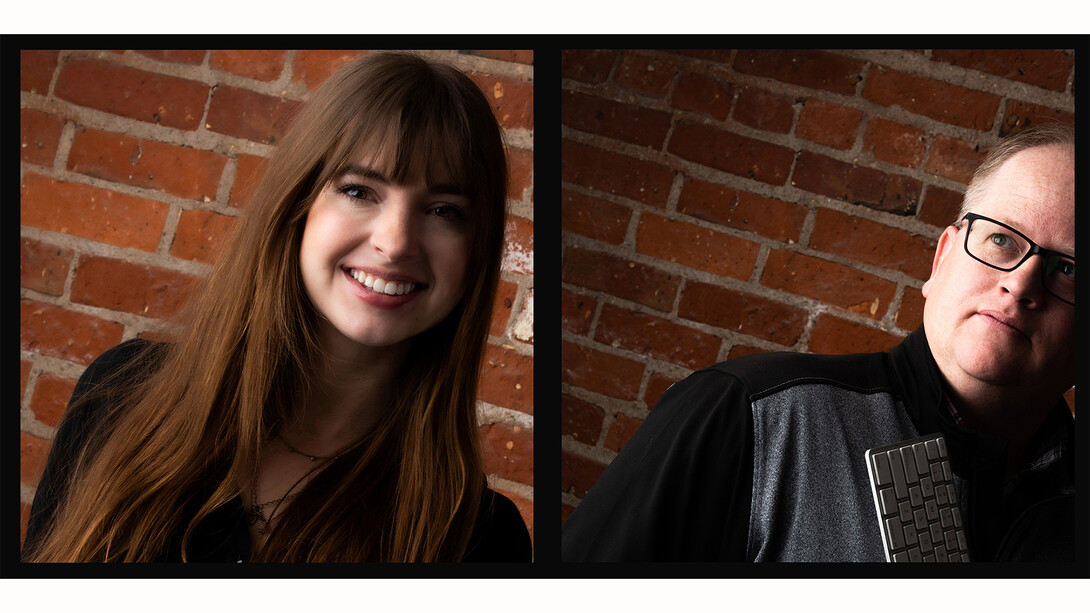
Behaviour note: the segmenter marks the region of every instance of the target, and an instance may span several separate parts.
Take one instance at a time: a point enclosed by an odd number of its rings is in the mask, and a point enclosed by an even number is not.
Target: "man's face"
[[[1042,258],[1035,255],[1010,272],[993,269],[971,258],[964,250],[966,223],[957,228],[948,226],[939,241],[930,278],[922,288],[925,297],[924,324],[931,350],[948,384],[962,396],[1018,388],[1057,397],[1074,383],[1074,334],[1075,306],[1060,301],[1045,290],[1042,280]],[[1012,226],[1043,247],[1075,256],[1074,219],[1074,159],[1072,149],[1058,145],[1027,149],[1010,158],[992,176],[973,212]]]

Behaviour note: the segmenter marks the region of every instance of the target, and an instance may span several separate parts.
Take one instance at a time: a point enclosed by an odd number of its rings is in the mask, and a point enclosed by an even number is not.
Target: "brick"
[[[615,417],[608,430],[604,444],[605,447],[616,452],[620,452],[624,445],[636,432],[643,421],[639,419],[630,417],[624,414],[616,414]]]
[[[302,105],[299,101],[271,96],[232,86],[220,85],[215,90],[210,104],[205,127],[214,132],[267,144],[276,144],[280,142],[291,120]]]
[[[41,475],[44,470],[51,446],[51,441],[20,431],[20,482],[36,489],[39,483]]]
[[[104,352],[121,342],[125,326],[104,319],[29,300],[21,300],[20,331],[21,349],[47,356],[87,365]]]
[[[863,151],[872,153],[876,159],[908,168],[918,168],[923,160],[926,149],[926,133],[922,130],[884,119],[876,117],[870,120],[864,135]]]
[[[680,75],[672,97],[671,104],[675,109],[700,113],[722,120],[727,118],[733,98],[733,94],[731,84],[725,80],[708,75],[692,72],[685,72]]]
[[[943,228],[956,222],[956,218],[960,210],[963,199],[963,193],[945,189],[931,184],[927,189],[918,217],[922,221],[935,226]]]
[[[896,317],[896,324],[898,328],[910,331],[914,330],[923,323],[923,317],[924,299],[921,290],[911,287],[905,287],[902,298],[901,304]]]
[[[159,319],[169,318],[176,314],[192,290],[196,280],[193,276],[162,268],[134,263],[107,257],[83,255],[78,262],[71,290],[71,298],[74,303],[82,304]]]
[[[20,90],[43,95],[47,94],[58,63],[59,55],[58,50],[26,50],[20,49],[20,56],[19,75],[20,81]]]
[[[206,52],[205,50],[137,50],[136,53],[159,61],[192,65],[199,65],[203,63]]]
[[[478,398],[493,405],[533,415],[533,356],[520,355],[513,350],[488,343],[486,347],[483,363],[481,369],[481,378]]]
[[[495,423],[479,428],[482,451],[483,468],[485,473],[532,486],[534,482],[533,439],[533,431],[502,423]]]
[[[33,365],[28,361],[24,360],[20,360],[20,397],[21,401],[25,398],[26,386]]]
[[[605,412],[602,408],[592,403],[561,393],[561,435],[569,436],[575,440],[591,446],[596,445],[602,431]]]
[[[356,50],[333,50],[321,49],[317,50],[297,50],[292,68],[292,82],[302,82],[308,90],[312,90],[322,83],[340,68],[367,53]]]
[[[603,305],[595,336],[597,342],[637,353],[643,356],[671,362],[689,369],[704,367],[714,363],[720,346],[720,338],[664,319],[635,312],[608,303]]]
[[[283,68],[287,53],[283,50],[216,50],[211,52],[209,64],[212,68],[233,74],[265,82],[277,80]]]
[[[901,336],[845,320],[824,313],[818,315],[807,346],[808,350],[814,353],[836,355],[888,351],[902,340]]]
[[[240,208],[246,206],[263,173],[267,160],[261,157],[240,153],[237,159],[234,183],[229,202],[231,206]]]
[[[193,210],[183,210],[180,215],[177,228],[170,252],[174,257],[211,264],[217,260],[227,237],[237,220],[236,218],[206,210],[197,209]]]
[[[614,245],[619,245],[624,241],[632,211],[629,207],[609,202],[565,189],[562,189],[561,229]]]
[[[60,117],[30,109],[20,109],[20,138],[21,142],[20,161],[45,166],[52,166],[55,158],[64,122]]]
[[[687,179],[684,185],[677,204],[678,212],[723,225],[753,232],[772,239],[788,242],[797,242],[807,213],[806,208],[789,202],[733,190],[718,184],[692,179]]]
[[[20,193],[20,218],[21,224],[119,246],[151,251],[155,250],[159,243],[169,207],[163,203],[85,185],[60,181],[31,173],[24,175]]]
[[[585,336],[589,333],[593,316],[598,304],[596,300],[590,297],[575,293],[566,289],[561,289],[561,329],[578,335]]]
[[[615,53],[610,50],[594,50],[562,49],[561,54],[561,74],[563,78],[591,84],[598,84],[607,80],[616,59]]]
[[[527,150],[508,148],[507,152],[509,169],[508,198],[515,201],[526,200],[533,203],[533,152]]]
[[[678,71],[671,63],[639,53],[631,52],[626,52],[622,57],[620,64],[612,79],[617,84],[623,88],[656,98],[663,98],[668,92]]]
[[[671,53],[726,64],[730,59],[732,50],[728,49],[666,49],[662,51]]]
[[[809,247],[828,253],[845,257],[853,261],[902,272],[917,279],[925,280],[929,277],[934,250],[937,244],[934,239],[914,234],[879,223],[828,209],[819,209]]]
[[[590,289],[600,291],[663,311],[670,311],[681,280],[670,273],[654,267],[629,261],[606,253],[578,248],[568,248],[565,253],[562,269],[562,281]]]
[[[149,72],[98,60],[71,57],[61,69],[54,91],[57,97],[77,104],[124,117],[184,130],[198,129],[210,88],[203,83]]]
[[[733,65],[734,71],[771,78],[780,81],[811,88],[824,90],[847,95],[854,95],[864,66],[862,61],[818,50],[738,50]]]
[[[788,346],[794,345],[801,336],[806,320],[806,313],[801,309],[761,297],[705,283],[693,282],[686,287],[677,312],[681,318],[699,322],[727,330],[757,337]]]
[[[533,275],[533,256],[534,252],[533,239],[533,222],[525,218],[509,214],[505,222],[505,230],[504,249],[501,261],[501,270],[520,274]]]
[[[929,173],[947,178],[967,185],[971,180],[975,170],[983,160],[986,155],[978,147],[961,140],[948,137],[940,134],[936,136],[925,169]]]
[[[588,188],[614,194],[660,208],[664,207],[669,194],[675,171],[659,164],[638,159],[565,140],[562,144],[561,169],[563,181],[578,184]]]
[[[764,286],[819,300],[874,319],[882,319],[895,294],[896,284],[850,267],[818,258],[784,250],[773,250],[769,254],[761,281]]]
[[[914,213],[922,185],[917,179],[888,174],[878,170],[841,161],[808,151],[801,151],[798,157],[791,184],[800,189],[843,201],[897,214],[906,215]]]
[[[676,221],[651,213],[646,213],[641,216],[637,229],[636,252],[720,275],[744,280],[749,278],[760,248],[756,243],[680,221]]]
[[[518,293],[518,285],[504,280],[500,280],[498,285],[496,297],[493,306],[489,332],[490,336],[503,337],[506,333],[508,321],[510,320],[511,312]]]
[[[35,387],[34,395],[31,400],[30,407],[36,419],[45,425],[56,428],[59,423],[76,384],[75,380],[62,377],[48,373],[44,373],[38,377]]]
[[[526,50],[466,50],[460,51],[463,53],[511,62],[529,65],[533,66],[534,60],[534,53],[532,49]]]
[[[806,100],[800,114],[795,133],[800,137],[815,143],[840,150],[847,150],[853,146],[863,115],[859,110],[811,98]]]
[[[1008,100],[1000,131],[1000,136],[1007,136],[1032,126],[1050,122],[1058,122],[1073,126],[1075,116],[1071,113],[1034,104],[1013,100]]]
[[[561,119],[563,124],[574,129],[642,146],[660,148],[670,127],[670,115],[665,112],[618,102],[577,92],[564,91],[561,95]]]
[[[769,353],[768,350],[746,345],[737,345],[729,351],[727,358],[728,360],[749,355],[753,355],[763,353]]]
[[[937,49],[932,51],[931,59],[989,73],[1008,79],[1055,91],[1064,91],[1074,66],[1074,55],[1068,52],[1046,49]]]
[[[491,104],[495,115],[502,129],[525,129],[532,130],[534,125],[533,92],[533,83],[498,77],[491,74],[472,72],[467,75],[477,84]]]
[[[654,373],[649,376],[643,400],[645,406],[649,410],[654,407],[669,387],[680,380],[680,379],[664,375],[660,373]]]
[[[782,185],[786,180],[795,153],[789,148],[753,139],[708,126],[682,121],[676,127],[668,145],[668,151],[690,161],[772,185]]]
[[[992,127],[1001,97],[996,95],[969,89],[935,80],[924,76],[911,74],[878,66],[870,70],[863,94],[866,99],[883,106],[899,106],[912,113],[928,117],[949,124],[981,131],[989,131]]]
[[[21,287],[60,297],[63,293],[65,281],[74,255],[74,251],[24,237],[20,241],[20,271]]]
[[[632,400],[636,399],[644,369],[643,362],[617,356],[562,340],[561,358],[562,366],[562,383],[621,400]]]
[[[745,125],[758,129],[778,133],[786,133],[790,131],[794,118],[794,111],[792,99],[753,87],[741,87],[734,107],[733,116],[734,120]]]
[[[597,462],[562,450],[561,455],[561,483],[562,491],[570,493],[581,498],[585,495],[601,476],[606,467]]]
[[[76,131],[67,164],[68,170],[90,176],[156,190],[191,200],[214,199],[227,158],[217,153],[162,143],[94,129],[82,128]]]

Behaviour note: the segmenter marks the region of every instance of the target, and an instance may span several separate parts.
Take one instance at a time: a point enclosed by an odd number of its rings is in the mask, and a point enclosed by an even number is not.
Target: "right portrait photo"
[[[1086,572],[1085,466],[1076,464],[1076,369],[1075,51],[1060,49],[774,49],[568,50],[561,52],[561,255],[561,559],[565,562],[1044,562]]]

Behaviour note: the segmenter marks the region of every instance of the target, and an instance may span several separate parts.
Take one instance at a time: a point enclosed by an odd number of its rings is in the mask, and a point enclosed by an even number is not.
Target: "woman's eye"
[[[452,221],[460,221],[465,219],[465,214],[459,207],[448,204],[441,204],[430,209],[430,213],[444,219]]]
[[[374,200],[375,196],[374,192],[365,186],[355,185],[347,185],[338,189],[338,192],[346,196],[355,200]]]

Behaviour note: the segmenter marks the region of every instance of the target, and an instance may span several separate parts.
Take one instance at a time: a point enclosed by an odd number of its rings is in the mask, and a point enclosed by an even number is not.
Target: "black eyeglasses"
[[[1042,268],[1043,284],[1046,291],[1060,300],[1071,305],[1075,305],[1075,268],[1074,257],[1041,247],[1020,232],[1005,224],[974,213],[967,213],[963,219],[968,222],[964,246],[967,253],[976,260],[992,268],[1008,272],[1017,268],[1033,255],[1040,255],[1045,262]]]

